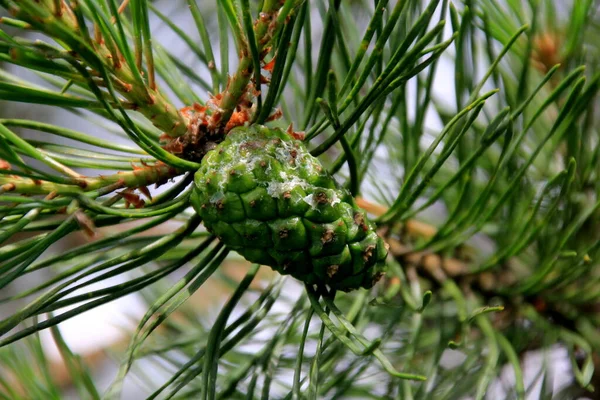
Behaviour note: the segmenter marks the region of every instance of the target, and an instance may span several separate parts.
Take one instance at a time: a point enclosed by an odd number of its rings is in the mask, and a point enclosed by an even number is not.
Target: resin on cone
[[[307,284],[325,284],[334,289],[346,291],[372,287],[384,273],[387,246],[377,234],[373,225],[367,219],[365,212],[358,207],[350,193],[337,187],[335,180],[322,166],[318,159],[310,155],[304,144],[281,130],[256,125],[233,129],[220,144],[206,154],[195,176],[195,189],[192,195],[192,204],[203,220],[205,227],[229,247],[251,262],[268,265],[282,274],[288,274]]]

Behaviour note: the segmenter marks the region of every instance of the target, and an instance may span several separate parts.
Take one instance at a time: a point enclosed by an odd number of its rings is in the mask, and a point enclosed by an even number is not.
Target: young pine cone
[[[310,284],[326,284],[333,289],[346,291],[372,287],[384,273],[387,246],[377,234],[373,225],[368,221],[364,211],[357,206],[349,192],[336,186],[335,180],[309,152],[302,143],[281,130],[255,125],[233,129],[217,147],[206,154],[195,176],[195,189],[192,195],[192,204],[204,222],[206,229],[214,234],[231,249],[236,251],[249,261],[269,266],[283,274],[289,274],[301,281]]]

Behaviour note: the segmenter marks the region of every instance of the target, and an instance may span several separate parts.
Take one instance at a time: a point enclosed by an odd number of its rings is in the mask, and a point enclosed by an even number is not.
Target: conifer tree
[[[49,399],[63,396],[40,340],[40,332],[50,331],[79,398],[121,398],[124,383],[133,381],[147,398],[423,399],[492,398],[571,398],[594,395],[600,351],[600,138],[597,118],[599,9],[594,1],[525,0],[353,0],[216,0],[0,0],[0,101],[0,304],[8,311],[0,314],[0,399]],[[133,293],[143,297],[148,309],[131,333],[125,350],[111,350],[118,367],[109,388],[99,385],[91,365],[70,349],[59,331],[63,322]],[[547,353],[558,347],[567,351],[573,379],[553,393],[552,362],[542,363],[530,379],[523,361],[532,350]],[[226,300],[199,310],[193,295],[216,283],[228,294]],[[46,121],[36,112],[18,116],[26,108],[69,117]],[[160,379],[146,374],[141,365],[158,365]],[[176,39],[165,43],[159,31]]]

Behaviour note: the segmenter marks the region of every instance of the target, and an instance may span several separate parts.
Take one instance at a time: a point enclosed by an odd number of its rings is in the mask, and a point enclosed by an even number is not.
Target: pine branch
[[[181,174],[182,172],[163,163],[158,162],[154,165],[146,165],[139,167],[134,167],[134,171],[126,172],[121,172],[111,175],[95,177],[86,177],[80,176],[72,177],[61,183],[52,182],[42,179],[35,179],[10,175],[0,175],[0,184],[3,193],[11,192],[28,195],[75,195],[93,191],[100,195],[122,188],[144,188],[153,184],[160,185]]]
[[[154,81],[154,69],[152,64],[148,65],[147,73],[149,78],[145,80],[142,76],[144,72],[140,61],[135,62],[119,22],[115,31],[106,15],[92,2],[85,1],[87,9],[80,3],[74,9],[64,1],[59,1],[60,8],[51,0],[40,1],[24,0],[13,6],[5,5],[15,17],[29,24],[32,29],[42,32],[53,38],[58,39],[66,45],[66,51],[91,68],[92,75],[103,75],[101,84],[109,84],[104,79],[109,79],[129,103],[129,107],[142,113],[158,128],[170,136],[180,136],[187,131],[187,122],[174,106],[156,89]],[[91,37],[84,20],[84,13],[90,13],[94,18],[95,36]],[[147,58],[152,60],[150,42],[143,43],[136,42],[136,54],[146,50]],[[150,33],[146,30],[146,38]]]
[[[600,77],[592,71],[598,60],[596,20],[591,0],[575,3],[559,21],[552,0],[526,3],[479,0],[454,5],[444,0],[387,2],[221,1],[211,16],[205,4],[187,0],[191,30],[141,0],[93,2],[0,0],[13,17],[1,19],[11,33],[0,31],[0,59],[43,77],[41,86],[0,70],[0,100],[66,108],[77,117],[114,123],[106,132],[131,139],[129,146],[50,124],[12,117],[0,119],[0,287],[10,289],[25,281],[26,289],[7,293],[0,302],[10,305],[33,296],[26,305],[0,321],[0,347],[12,350],[44,329],[52,329],[79,393],[97,396],[93,383],[54,327],[68,319],[134,292],[143,295],[149,308],[133,335],[109,394],[115,396],[143,358],[172,366],[164,385],[145,380],[150,396],[226,398],[261,394],[291,399],[305,392],[314,398],[368,397],[389,398],[482,398],[493,386],[509,364],[516,380],[504,397],[524,398],[531,388],[524,383],[521,359],[528,351],[560,345],[568,352],[577,386],[591,391],[598,343],[600,291],[597,260],[600,255],[598,181],[600,156],[595,119]],[[306,143],[329,171],[355,195],[359,204],[377,218],[378,230],[391,244],[386,277],[374,290],[336,294],[321,285],[296,286],[290,279],[250,285],[257,267],[244,279],[226,276],[223,264],[237,255],[200,227],[200,218],[192,209],[196,189],[211,182],[193,179],[205,156],[234,127],[257,123],[283,127]],[[200,316],[187,301],[211,279],[235,293],[221,312]],[[176,46],[156,44],[150,11],[188,48],[201,68],[178,55]],[[78,231],[92,235],[100,229],[106,236],[57,254],[45,254],[58,241]],[[20,381],[28,382],[27,368],[14,352],[0,360]],[[452,93],[438,94],[439,71],[454,70]],[[448,348],[459,350],[465,360],[449,368],[440,361]],[[166,183],[169,188],[146,204],[136,192],[149,196],[148,185]],[[229,79],[229,38],[235,42],[240,63]],[[48,378],[42,387],[31,384],[33,397],[59,392]],[[41,32],[57,45],[19,37],[11,32]],[[36,344],[26,352],[30,364],[46,368]],[[0,392],[17,399],[20,394],[0,376]],[[168,90],[186,107],[178,111],[163,94]],[[29,284],[29,276],[48,271],[47,280]],[[169,221],[178,227],[158,234],[153,230]],[[216,56],[213,30],[218,31],[220,60]],[[240,237],[238,224],[225,233]],[[306,135],[293,130],[292,122],[307,130]]]

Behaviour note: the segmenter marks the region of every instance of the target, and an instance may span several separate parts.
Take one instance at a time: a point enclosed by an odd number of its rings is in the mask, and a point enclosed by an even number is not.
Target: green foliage
[[[483,398],[508,365],[515,381],[503,395],[523,399],[535,384],[525,380],[521,361],[526,352],[559,344],[569,351],[575,383],[561,395],[572,396],[574,388],[591,391],[598,378],[594,361],[600,353],[600,233],[600,146],[596,115],[599,81],[598,22],[593,1],[512,0],[416,1],[317,1],[287,0],[194,2],[15,0],[0,0],[0,6],[11,15],[0,20],[0,61],[36,75],[36,82],[0,69],[0,100],[60,108],[106,130],[106,139],[32,119],[0,118],[0,302],[18,309],[0,321],[0,368],[30,393],[18,393],[0,372],[0,396],[7,398],[58,398],[37,334],[50,327],[81,398],[101,397],[80,359],[69,350],[56,328],[61,322],[134,292],[143,295],[149,308],[136,329],[106,398],[118,397],[126,378],[143,374],[135,367],[147,359],[167,364],[165,380],[146,379],[144,389],[154,398],[340,398]],[[204,155],[234,127],[247,123],[303,129],[307,148],[352,194],[373,200],[362,202],[391,246],[386,277],[373,289],[340,294],[321,285],[290,290],[296,283],[279,276],[257,288],[258,265],[250,267],[241,281],[225,275],[222,265],[236,259],[235,253],[207,232],[190,204],[194,176]],[[231,296],[214,317],[195,310],[188,300],[212,278],[231,288]],[[153,37],[160,20],[196,60],[193,67]],[[57,254],[50,247],[81,232],[92,234],[102,228],[103,237]],[[436,87],[453,76],[453,98],[442,97]],[[546,365],[538,373],[546,396],[561,396],[550,392]],[[165,10],[185,10],[191,30]],[[153,184],[167,188],[147,200],[140,199]],[[177,226],[165,234],[153,230],[167,222]],[[46,272],[44,281],[34,285],[29,278]],[[443,360],[450,353],[462,361],[451,365]],[[129,145],[116,144],[115,137],[129,139]],[[34,141],[25,130],[42,133]]]

